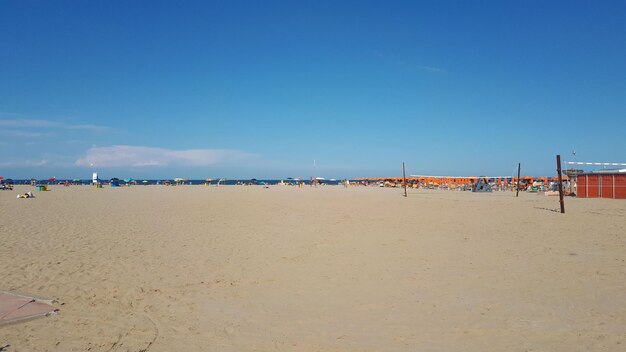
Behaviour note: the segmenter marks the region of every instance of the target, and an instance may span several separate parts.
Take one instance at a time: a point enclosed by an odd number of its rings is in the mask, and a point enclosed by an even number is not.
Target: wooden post
[[[561,213],[565,213],[564,203],[563,194],[562,183],[561,164],[560,155],[556,156],[557,167],[558,187],[559,192],[560,208]]]
[[[516,197],[518,197],[519,193],[519,188],[520,176],[521,166],[521,162],[519,162],[518,165],[517,179],[516,184]]]
[[[404,196],[407,197],[407,187],[406,180],[405,167],[405,163],[404,161],[402,165],[403,173],[403,180],[404,192]]]

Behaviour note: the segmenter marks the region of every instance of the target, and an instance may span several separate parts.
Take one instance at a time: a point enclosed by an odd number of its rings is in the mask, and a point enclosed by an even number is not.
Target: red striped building
[[[601,198],[626,199],[626,170],[616,170],[614,171],[592,173],[586,173],[578,175],[577,180],[577,197],[584,198]]]

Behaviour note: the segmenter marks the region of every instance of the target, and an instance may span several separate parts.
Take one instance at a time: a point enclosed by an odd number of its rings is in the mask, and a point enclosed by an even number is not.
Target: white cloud
[[[19,130],[10,130],[6,129],[8,130],[0,130],[0,134],[5,135],[16,137],[23,137],[27,138],[32,137],[43,137],[52,135],[50,133],[38,132],[34,132]]]
[[[82,130],[94,132],[103,132],[111,130],[111,128],[103,126],[86,124],[84,125],[68,125],[64,127],[67,129],[78,130]]]
[[[49,165],[49,161],[45,159],[40,159],[42,160],[28,160],[8,161],[0,162],[0,167],[12,168],[23,167],[37,167]]]
[[[49,128],[60,127],[60,124],[52,121],[44,120],[32,119],[15,118],[11,119],[0,119],[0,127],[28,128]]]
[[[118,145],[107,147],[93,147],[88,150],[85,155],[74,163],[79,166],[118,167],[143,167],[166,166],[209,166],[229,163],[233,163],[254,157],[254,155],[235,150],[215,149],[206,149],[174,150],[162,148],[156,148],[141,146]]]
[[[426,66],[422,65],[417,67],[421,70],[432,72],[444,73],[447,72],[443,69],[435,67],[430,66]]]
[[[110,130],[112,129],[108,127],[90,124],[70,124],[48,120],[21,118],[14,118],[15,114],[9,114],[0,112],[0,127],[20,128],[27,129],[56,129],[79,130],[84,130],[94,132],[102,132]],[[1,118],[5,116],[10,118]]]

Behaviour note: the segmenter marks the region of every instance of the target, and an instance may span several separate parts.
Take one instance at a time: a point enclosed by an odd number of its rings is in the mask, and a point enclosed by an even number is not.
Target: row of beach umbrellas
[[[174,182],[179,183],[188,181],[188,178],[174,178]],[[0,176],[0,182],[4,181],[4,183],[11,183],[14,181],[10,179],[4,179],[4,177]],[[127,183],[135,182],[134,178],[125,178],[121,180]],[[288,177],[287,180],[294,181],[300,181],[303,179],[299,177],[296,178]],[[51,177],[46,180],[49,181],[57,181],[57,177]],[[110,181],[115,182],[121,181],[119,178],[111,178]],[[82,180],[78,178],[75,178],[70,181],[75,182],[81,182]],[[140,183],[146,184],[151,181],[144,180]],[[206,181],[211,182],[214,180],[211,178],[207,178]],[[317,180],[324,180],[324,178],[316,177]],[[224,182],[226,179],[219,179],[219,182]],[[250,180],[254,182],[258,180],[253,178]]]

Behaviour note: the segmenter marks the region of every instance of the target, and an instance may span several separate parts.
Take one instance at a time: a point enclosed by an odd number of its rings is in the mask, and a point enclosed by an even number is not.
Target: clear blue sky
[[[576,147],[578,161],[626,162],[626,1],[148,1],[0,1],[0,175],[7,177],[89,178],[94,169],[106,177],[166,178],[177,177],[278,178],[315,175],[335,178],[400,175],[403,160],[411,174],[488,175],[511,175],[520,160],[525,174],[555,174],[555,154],[572,161],[571,150]]]

